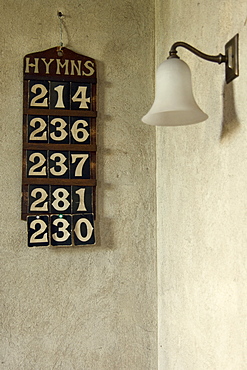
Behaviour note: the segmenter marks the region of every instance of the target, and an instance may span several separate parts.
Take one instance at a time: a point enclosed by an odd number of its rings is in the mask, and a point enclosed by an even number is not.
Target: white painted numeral
[[[36,198],[37,198],[31,205],[30,210],[31,211],[38,211],[36,212],[44,211],[48,211],[48,203],[47,201],[45,202],[48,196],[47,192],[42,188],[34,188],[31,193],[31,197]],[[45,203],[41,206],[40,207],[40,203],[44,203],[43,202]],[[40,198],[36,196],[40,194]]]
[[[66,210],[69,206],[70,204],[68,200],[67,199],[70,194],[69,193],[66,189],[62,188],[58,188],[52,193],[55,199],[52,204],[52,205],[56,210],[61,212]],[[61,195],[62,193],[62,197]]]
[[[31,141],[34,140],[47,140],[47,131],[43,131],[45,130],[47,125],[45,121],[41,118],[39,117],[35,117],[37,118],[33,118],[30,122],[30,126],[34,127],[35,129],[36,125],[36,121],[39,125],[34,131],[33,130],[30,134],[29,140]],[[40,136],[36,136],[40,133],[42,133],[42,135]]]
[[[87,92],[87,86],[79,86],[76,92],[72,98],[72,101],[75,102],[80,102],[79,109],[86,108],[84,109],[88,109],[88,107],[87,103],[90,103],[90,97],[87,98],[86,96]]]
[[[82,177],[83,167],[85,163],[89,156],[88,154],[84,154],[80,153],[78,154],[71,154],[71,159],[72,159],[71,163],[74,163],[79,159],[78,163],[75,170],[75,176],[78,177]]]
[[[58,224],[62,224],[62,225],[58,227],[58,231],[57,232],[52,234],[52,237],[54,241],[59,242],[63,242],[67,240],[69,238],[70,234],[68,230],[66,229],[69,227],[69,223],[66,219],[62,219],[58,218],[53,221],[53,225],[58,226]],[[58,232],[62,232],[62,235],[60,236],[58,236]]]
[[[58,97],[57,95],[57,102],[55,106],[55,108],[65,108],[65,106],[63,102],[63,95],[64,85],[59,85],[53,89],[57,92]]]
[[[30,106],[41,107],[48,107],[48,98],[44,98],[46,95],[48,91],[46,87],[44,85],[40,84],[36,84],[31,87],[31,92],[36,94],[39,89],[41,91],[37,94],[39,95],[34,96],[31,101]],[[37,101],[41,99],[43,99],[42,103]]]
[[[82,188],[78,189],[75,193],[79,195],[79,204],[77,210],[77,212],[83,211],[87,211],[85,204],[85,200],[84,202],[85,196],[85,188]]]
[[[83,142],[87,139],[89,135],[88,131],[84,128],[85,127],[88,126],[88,122],[84,120],[79,120],[75,121],[71,129],[71,132],[74,139],[75,140],[78,142]],[[78,125],[82,125],[83,127],[78,127],[80,126]],[[80,132],[82,135],[79,136]]]
[[[68,134],[64,129],[67,125],[67,123],[61,118],[53,118],[50,123],[55,126],[55,132],[52,132],[50,135],[51,138],[56,141],[61,141],[65,139]],[[58,122],[58,126],[57,124]]]
[[[38,162],[32,166],[29,170],[28,174],[31,176],[46,176],[46,166],[43,166],[46,161],[46,159],[42,153],[32,153],[29,158],[29,162],[30,161],[34,163],[35,162],[35,158],[38,158]],[[36,170],[41,167],[43,167],[39,170]]]
[[[56,171],[55,167],[50,168],[50,171],[52,175],[57,176],[61,176],[65,174],[68,169],[66,165],[64,165],[64,161],[65,162],[67,158],[61,153],[53,153],[50,157],[50,159],[56,162],[56,166],[59,166],[60,168],[60,170],[58,171]],[[60,161],[56,161],[56,158],[60,159],[58,160]]]
[[[85,218],[80,218],[76,223],[74,231],[78,239],[82,242],[87,242],[91,237],[93,233],[94,228],[92,226],[89,220]],[[86,229],[87,231],[85,236],[82,235],[81,230],[81,225],[84,223],[86,227]]]
[[[47,229],[47,225],[43,220],[39,219],[34,219],[30,224],[30,228],[34,230],[36,230],[36,225],[39,225],[40,227],[39,229],[32,234],[30,239],[30,243],[47,243],[48,241],[48,236],[47,232],[45,233],[44,233],[45,231]],[[39,237],[43,232],[44,234],[40,239]]]

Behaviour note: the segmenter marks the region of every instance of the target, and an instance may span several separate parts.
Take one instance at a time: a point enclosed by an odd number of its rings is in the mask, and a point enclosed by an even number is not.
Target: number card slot
[[[53,151],[49,151],[49,176],[50,178],[54,177],[59,178],[69,178],[69,152],[66,151],[60,152]]]
[[[69,117],[58,117],[50,116],[49,119],[49,143],[58,143],[56,144],[70,143],[69,119]]]
[[[56,215],[52,216],[51,217],[51,245],[54,246],[70,246],[72,245],[71,226],[71,216],[68,215],[60,217]]]
[[[28,164],[27,169],[27,177],[46,177],[51,178],[90,179],[90,175],[91,152],[76,152],[60,151],[62,152],[54,151],[27,151],[27,160]]]
[[[72,189],[72,212],[73,214],[78,213],[92,213],[93,194],[92,187],[87,187],[73,186]]]
[[[37,152],[33,151],[27,151],[27,176],[30,177],[46,177],[48,176],[47,167],[47,152],[45,151],[41,151]]]
[[[74,237],[74,242],[75,246],[94,244],[95,244],[94,220],[93,214],[90,214],[86,215],[74,215],[73,217]]]
[[[70,178],[76,178],[89,179],[90,177],[90,153],[84,152],[71,152],[71,167]]]
[[[48,117],[46,116],[38,116],[40,117],[29,115],[28,118],[28,140],[29,142],[40,143],[47,143],[48,141]]]
[[[49,217],[47,216],[30,216],[27,218],[28,232],[28,246],[31,247],[38,246],[36,247],[43,246],[49,246],[50,242],[49,241]]]
[[[90,144],[90,125],[91,127],[90,120],[87,118],[80,118],[71,117],[71,130],[70,128],[71,134],[71,144]]]
[[[48,216],[44,215],[32,216],[27,216],[28,236],[28,247],[45,247],[50,246],[59,247],[76,245],[74,246],[82,246],[95,244],[94,218],[93,214],[80,214],[76,215],[54,215]]]
[[[37,80],[29,80],[29,108],[53,109],[76,110],[92,110],[92,84],[88,83],[76,82],[64,82]]]
[[[26,190],[26,194],[28,194],[28,214],[46,214],[50,213],[57,214],[68,214],[72,213],[74,214],[81,213],[85,214],[93,212],[93,187],[83,186],[75,186],[39,185],[35,185],[31,184]]]
[[[70,83],[68,82],[60,83],[62,82],[51,82],[50,85],[50,109],[70,109]]]
[[[75,83],[71,82],[71,109],[74,110],[78,110],[82,109],[91,110],[92,92],[91,84],[87,84]]]
[[[29,107],[32,108],[49,108],[49,81],[30,81],[29,84]]]
[[[82,145],[83,144],[90,145],[91,139],[90,130],[91,132],[91,119],[83,117],[52,116],[40,116],[28,115],[28,143],[35,143],[64,144],[71,144],[73,145],[78,144]]]
[[[48,185],[38,186],[34,185],[30,185],[29,188],[29,212],[32,213],[49,213],[50,211],[50,206],[49,208],[50,202],[50,192],[49,187]]]
[[[71,205],[72,201],[71,192],[71,187],[69,186],[59,187],[61,186],[51,186],[51,213],[59,213],[57,214],[71,213]]]

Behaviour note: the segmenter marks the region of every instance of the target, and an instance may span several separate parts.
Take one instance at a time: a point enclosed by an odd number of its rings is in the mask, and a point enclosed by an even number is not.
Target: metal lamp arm
[[[184,42],[180,42],[180,41],[173,44],[169,52],[169,56],[168,59],[173,58],[180,58],[177,56],[177,52],[176,48],[178,47],[182,47],[190,51],[199,57],[208,61],[214,62],[219,64],[223,63],[227,63],[227,57],[226,55],[222,55],[221,53],[217,55],[209,55],[202,52],[195,48],[189,44]]]

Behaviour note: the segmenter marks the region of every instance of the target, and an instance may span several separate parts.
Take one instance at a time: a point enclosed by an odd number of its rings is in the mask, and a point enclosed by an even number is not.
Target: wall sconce
[[[229,83],[239,75],[238,56],[238,42],[239,36],[238,34],[225,44],[225,55],[220,54],[216,56],[205,54],[186,43],[182,42],[177,42],[173,44],[170,50],[168,59],[161,64],[158,68],[156,75],[155,100],[150,110],[141,120],[147,124],[161,126],[178,126],[194,124],[205,120],[209,117],[200,109],[195,100],[192,92],[191,73],[188,65],[177,56],[177,47],[183,47],[190,51],[202,59],[220,64],[225,62],[226,83]]]

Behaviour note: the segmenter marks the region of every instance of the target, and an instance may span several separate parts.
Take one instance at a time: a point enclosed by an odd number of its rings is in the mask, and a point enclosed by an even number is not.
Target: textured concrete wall
[[[247,50],[246,1],[184,0],[157,0],[157,64],[167,56],[171,43],[180,40],[188,42],[207,53],[215,54],[224,53],[224,44],[238,32],[240,37],[240,77],[228,86],[224,86],[224,67],[201,60],[188,52],[180,48],[179,54],[189,65],[192,71],[194,91],[200,106],[209,116],[208,120],[193,126],[172,128],[158,128],[157,134],[158,245],[159,305],[159,370],[245,370],[247,361],[247,214],[247,191],[246,180],[247,158],[247,106],[246,101],[247,69],[246,58]]]
[[[152,75],[154,68],[154,5],[152,0],[63,1],[37,0],[1,1],[0,17],[1,77],[1,119],[1,153],[0,157],[1,171],[0,183],[1,193],[1,207],[0,242],[2,259],[1,272],[2,304],[1,369],[16,370],[52,369],[67,370],[117,370],[124,369],[133,370],[156,369],[157,354],[156,331],[156,302],[155,185],[155,130],[142,124],[140,120],[150,102],[153,83]],[[76,52],[95,58],[98,62],[99,81],[98,162],[97,246],[88,248],[48,249],[27,248],[26,222],[20,220],[22,141],[22,59],[25,54],[42,50],[59,45],[60,34],[57,10],[65,14],[64,45]]]

